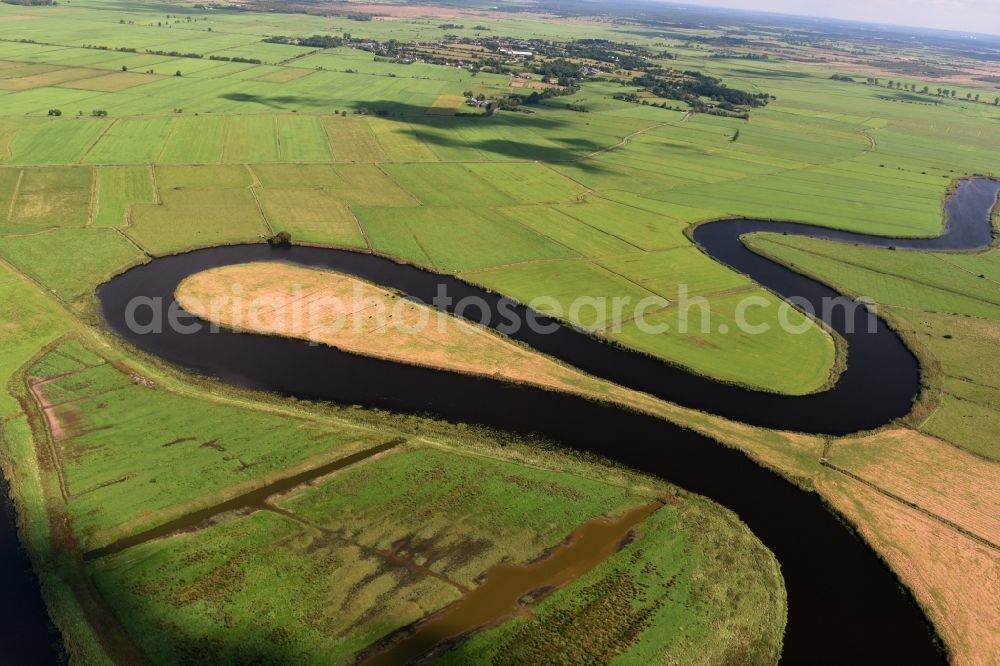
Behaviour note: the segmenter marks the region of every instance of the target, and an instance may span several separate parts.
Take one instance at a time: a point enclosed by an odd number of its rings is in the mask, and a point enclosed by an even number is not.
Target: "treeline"
[[[617,69],[637,70],[645,68],[648,62],[645,52],[639,48],[602,39],[581,39],[569,42],[562,46],[566,56],[576,58],[582,58],[610,64]],[[662,54],[669,58],[669,54]]]
[[[487,106],[487,113],[493,113],[498,110],[519,111],[527,111],[519,107],[537,105],[545,100],[561,96],[571,95],[578,91],[574,88],[553,88],[541,90],[535,90],[526,95],[512,94],[491,99]],[[577,111],[586,111],[585,107],[575,104],[569,104],[565,107]]]
[[[143,53],[151,55],[176,58],[199,59],[204,59],[205,55],[200,53],[145,49]],[[232,62],[257,65],[262,64],[262,60],[255,58],[248,58],[237,56],[225,56],[212,54],[208,56],[209,60],[217,61]],[[119,47],[113,48],[103,45],[96,45],[84,44],[83,48],[134,54],[139,52],[137,49],[130,47]]]
[[[643,70],[649,64],[648,51],[642,47],[619,43],[604,39],[583,39],[561,42],[537,39],[521,40],[499,37],[482,40],[462,38],[459,42],[480,45],[496,53],[502,48],[510,48],[512,45],[520,49],[531,50],[537,55],[553,59],[565,59],[569,58],[589,60],[604,64],[610,69]],[[666,59],[673,59],[673,55],[663,51],[657,56]]]
[[[684,111],[684,107],[668,105],[666,102],[657,102],[642,98],[637,93],[620,93],[613,95],[613,99],[652,107],[677,111]],[[749,114],[745,112],[731,112],[721,111],[717,109],[710,109],[703,112],[715,115],[721,115],[743,119],[749,119]]]
[[[769,55],[760,53],[738,53],[725,51],[727,52],[715,52],[709,55],[710,58],[721,59],[748,60],[749,61],[765,61],[769,60]]]
[[[958,98],[958,91],[946,88],[936,87],[933,93],[928,85],[923,85],[921,89],[918,84],[889,80],[885,85],[888,89],[902,90],[934,97],[950,99],[954,99]],[[1000,97],[995,97],[991,103],[988,98],[981,100],[981,93],[966,92],[965,99],[972,102],[991,104],[995,106],[1000,106]],[[867,85],[882,86],[880,78],[870,77],[866,79]]]
[[[190,52],[186,52],[145,49],[144,54],[178,58],[201,59],[205,57],[202,54]],[[83,48],[93,49],[107,51],[114,51],[124,53],[135,54],[139,52],[136,48],[130,47],[117,47],[113,48],[105,45],[84,44]]]
[[[547,78],[553,78],[558,80],[560,85],[571,85],[573,80],[580,77],[580,73],[581,67],[577,64],[573,63],[561,58],[552,60],[536,64],[531,67],[532,71]]]
[[[215,61],[232,62],[257,65],[262,64],[262,60],[255,58],[248,58],[236,56],[221,56],[212,54],[208,56],[208,59]]]
[[[665,77],[650,73],[633,78],[632,84],[646,89],[658,97],[683,100],[696,110],[702,111],[710,107],[700,99],[704,97],[715,101],[720,108],[729,112],[739,107],[749,107],[754,108],[766,106],[773,98],[769,93],[753,93],[728,87],[719,79],[694,71],[686,71],[680,76]]]
[[[55,6],[59,3],[55,0],[2,0],[5,4],[24,6]]]
[[[331,48],[343,46],[348,42],[343,37],[328,35],[317,35],[311,37],[301,38],[291,37],[279,35],[266,37],[263,41],[267,43],[272,43],[317,48]]]

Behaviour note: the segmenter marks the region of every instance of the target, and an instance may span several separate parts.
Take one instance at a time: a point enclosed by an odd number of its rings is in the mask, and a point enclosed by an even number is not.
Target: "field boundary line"
[[[48,288],[32,275],[9,261],[5,257],[0,257],[0,265],[6,268],[12,273],[17,275],[23,280],[29,283],[33,286],[44,296],[52,298],[60,307],[65,315],[69,315],[75,324],[81,323],[77,317],[74,308],[53,290]]]
[[[90,198],[88,208],[88,212],[85,227],[89,228],[93,227],[93,222],[95,215],[95,208],[98,208],[98,170],[96,165],[91,165],[91,181]]]
[[[571,252],[577,256],[565,258],[569,260],[588,259],[585,255],[543,232],[530,227],[514,217],[505,215],[505,217],[523,229],[527,232],[548,240],[554,244],[559,246]],[[556,261],[558,259],[536,259],[534,260],[527,260],[524,262],[513,262],[505,265],[510,266],[526,263],[540,263],[552,261]],[[558,213],[548,206],[543,206],[549,210]],[[499,268],[499,266],[493,268]]]
[[[58,402],[48,402],[48,406],[43,409],[52,409],[66,405],[71,405],[108,395],[132,388],[136,386],[135,382],[130,376],[131,383],[124,384],[121,386],[94,393],[66,399]],[[85,366],[79,370],[70,371],[59,375],[41,380],[30,384],[31,386],[40,387],[55,381],[76,375],[89,370],[107,365],[109,365],[120,372],[122,372],[111,363],[107,362],[102,364]],[[79,431],[84,434],[95,431],[93,428]]]
[[[411,232],[412,237],[416,245],[417,245],[427,258],[431,266],[435,267],[439,266],[435,262],[432,256],[426,249],[420,241],[416,233]]]
[[[160,193],[160,189],[156,172],[156,167],[150,163],[149,167],[152,186],[153,198],[152,204],[157,205],[162,205],[163,201]]]
[[[592,259],[583,255],[577,254],[577,256],[567,257],[546,258],[532,259],[476,268],[458,272],[454,275],[461,276],[467,276],[474,275],[512,268],[535,265],[542,265],[563,262],[573,262],[577,263],[588,262],[592,262]],[[548,237],[538,232],[533,232],[546,238]],[[529,227],[527,231],[533,231]]]
[[[296,55],[281,61],[276,62],[274,66],[283,67],[287,67],[290,65],[286,64],[295,60],[304,58],[321,52],[323,50],[318,48],[307,52]],[[304,78],[310,74],[306,74],[299,78]],[[266,74],[261,76],[267,76]]]
[[[28,271],[21,268],[0,256],[0,265],[5,267],[21,276],[32,284],[45,295],[54,298],[68,314],[73,314],[74,309],[70,303],[64,299],[54,290],[48,287],[35,276]],[[47,231],[52,232],[57,230],[53,228]]]
[[[263,189],[260,187],[260,182],[250,164],[243,164],[251,178],[251,185],[247,189],[250,193],[255,203],[255,205],[263,223],[265,229],[272,237],[276,234],[275,230],[270,223],[259,198],[258,193],[258,189]]]
[[[574,183],[585,190],[577,196],[575,203],[583,203],[583,199],[589,194],[595,194],[594,190],[582,182],[571,176],[554,169],[551,162],[547,162],[535,160],[530,162],[537,163],[548,169],[553,173],[559,176],[567,179]]]
[[[595,266],[612,274],[620,278],[642,290],[652,295],[659,296],[670,303],[672,301],[662,294],[660,294],[637,282],[625,275],[609,267],[595,261],[591,260],[591,263]]]
[[[143,256],[150,259],[154,256],[143,247],[122,229],[118,227],[112,227],[112,229],[120,235]]]
[[[260,510],[267,508],[268,500],[291,493],[300,487],[376,457],[406,444],[408,439],[396,437],[345,455],[336,456],[318,465],[301,471],[282,475],[290,469],[277,470],[271,480],[256,487],[252,487],[206,507],[190,510],[151,528],[132,533],[99,547],[91,549],[83,554],[83,560],[91,560],[124,551],[139,545],[169,537],[187,527],[199,526],[214,517],[247,508]],[[202,496],[183,504],[172,507],[183,511],[206,497]]]
[[[4,161],[13,160],[14,154],[13,147],[16,139],[20,134],[23,128],[17,128],[9,135],[3,145],[3,151]]]
[[[1000,281],[995,280],[984,274],[978,274],[962,266],[949,261],[943,253],[927,253],[932,257],[936,258],[947,265],[975,277],[984,279],[994,284],[1000,285]]]
[[[414,203],[416,208],[427,207],[426,205],[409,190],[401,184],[388,172],[383,168],[383,162],[373,162],[373,166],[409,197]],[[387,162],[391,164],[399,164],[394,162]]]
[[[360,232],[367,247],[370,253],[374,251],[374,247],[368,235],[366,230],[353,210],[352,206],[346,203],[345,205]]]
[[[665,126],[674,124],[670,122],[661,122],[636,131],[621,138],[618,142],[614,144],[585,155],[567,160],[565,162],[577,162],[592,158],[619,148],[627,144],[632,138]]]
[[[992,406],[973,399],[964,397],[941,388],[941,393],[954,398],[957,400],[973,404],[988,410],[996,412],[997,410]],[[980,384],[945,374],[944,377],[952,379],[958,379],[973,384],[982,388],[986,388],[996,390],[994,387]],[[924,433],[928,435],[933,433]]]
[[[944,377],[953,379],[985,388],[996,391],[1000,391],[1000,386],[996,386],[964,376],[942,372]],[[962,400],[967,400],[971,402],[976,402],[963,397]],[[942,389],[942,392],[948,393],[947,392]]]
[[[225,163],[230,134],[230,115],[224,115],[223,130],[223,139],[218,163],[221,164]]]
[[[24,175],[24,168],[22,167],[19,172],[7,211],[6,220],[8,223],[12,222],[17,200],[20,193],[20,190]]]
[[[64,503],[68,504],[70,495],[65,477],[65,472],[61,458],[57,453],[56,444],[56,438],[50,421],[56,417],[49,413],[53,406],[47,407],[45,397],[38,388],[41,383],[33,384],[25,380],[26,386],[42,416],[41,420],[45,433],[45,445],[53,462],[61,495]],[[39,359],[56,348],[56,346],[64,340],[66,336],[62,336],[45,347],[34,357],[27,362],[31,363],[35,358]]]
[[[618,327],[620,329],[629,324],[640,316],[650,316],[659,314],[668,310],[674,303],[665,298],[667,304],[657,308],[627,317],[619,322],[595,329],[596,332],[602,335],[608,335],[609,329]]]
[[[622,482],[606,477],[608,476],[587,475],[576,469],[568,470],[553,466],[545,466],[529,460],[514,457],[506,458],[493,455],[481,449],[461,448],[455,445],[433,439],[424,435],[414,437],[412,441],[432,448],[444,450],[455,456],[485,459],[500,462],[515,462],[519,466],[546,472],[560,472],[576,478],[600,482],[620,489],[629,490],[635,489],[637,485],[628,481]],[[647,488],[652,491],[663,489],[655,486],[637,486]],[[662,481],[667,487],[680,488],[668,481]]]
[[[47,227],[28,233],[3,234],[0,238],[31,238],[50,234],[65,228],[66,227]]]
[[[819,461],[820,465],[854,480],[868,487],[882,495],[914,510],[952,529],[984,546],[1000,552],[1000,546],[952,521],[899,496],[856,474],[838,466],[824,458]]]
[[[164,140],[163,144],[152,162],[157,163],[161,162],[162,157],[171,141],[174,135],[178,119],[176,117],[171,119],[170,127],[167,136]]]
[[[783,242],[779,239],[768,239],[773,243],[792,250],[802,252],[815,257],[831,261],[885,276],[894,278],[921,285],[928,288],[959,296],[988,305],[1000,307],[1000,302],[989,301],[979,297],[952,289],[948,287],[929,283],[915,278],[900,275],[887,271],[880,270],[850,261],[831,257],[815,251],[803,249]]]
[[[86,149],[83,153],[73,164],[82,164],[84,161],[95,147],[118,122],[120,118],[116,118],[109,122],[105,127],[89,146]]]
[[[280,137],[280,129],[278,123],[278,115],[274,115],[272,118],[272,123],[274,142],[277,157],[279,162],[283,162],[282,147],[282,143]]]
[[[574,215],[570,212],[565,212],[566,215],[593,230],[600,232],[617,239],[629,246],[634,248],[639,251],[645,253],[650,251],[639,246],[617,234],[613,234],[598,228]],[[574,205],[587,205],[584,203]],[[596,195],[601,199],[600,195]]]

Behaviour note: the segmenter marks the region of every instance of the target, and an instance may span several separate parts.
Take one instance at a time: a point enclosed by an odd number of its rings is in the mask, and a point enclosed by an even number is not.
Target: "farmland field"
[[[857,362],[844,337],[714,257],[694,240],[696,225],[727,218],[792,221],[896,238],[933,237],[943,232],[943,205],[962,180],[1000,174],[1000,43],[997,38],[820,23],[689,8],[613,9],[596,19],[571,3],[478,5],[243,2],[239,7],[126,0],[74,0],[56,5],[0,2],[0,465],[10,483],[21,539],[71,663],[344,663],[390,655],[503,572],[552,562],[594,525],[615,525],[639,507],[657,505],[593,565],[526,590],[497,617],[443,637],[424,658],[447,662],[769,663],[823,656],[823,645],[804,651],[802,597],[789,604],[798,561],[780,562],[764,538],[778,528],[695,494],[668,482],[696,454],[712,461],[696,478],[709,496],[747,458],[824,501],[864,538],[863,556],[884,561],[914,599],[895,600],[919,616],[920,640],[941,642],[951,663],[977,665],[994,661],[1000,505],[995,492],[1000,421],[1000,255],[994,245],[966,253],[879,249],[766,231],[742,239],[752,251],[854,297],[867,297],[919,361],[919,390],[906,414],[858,434],[769,429],[721,417],[691,396],[690,408],[659,399],[655,376],[636,391],[375,286],[386,272],[426,281],[439,272],[530,306],[630,355],[626,364],[663,363],[734,394],[808,404]],[[285,243],[350,250],[336,255],[347,267],[382,261],[364,280],[277,262],[230,266],[188,276],[178,297],[242,296],[229,318],[188,301],[188,310],[225,326],[299,339],[340,349],[376,375],[328,376],[326,367],[308,366],[332,385],[366,387],[353,408],[253,382],[254,372],[281,364],[266,354],[217,375],[208,367],[181,368],[116,335],[99,288],[124,272],[202,247],[269,243],[279,261]],[[317,301],[332,295],[356,304],[350,332],[306,327],[253,300],[275,296]],[[588,408],[678,427],[674,441],[624,429],[596,445],[566,437]],[[506,407],[534,391],[584,407],[535,432],[530,415]],[[498,400],[474,412],[438,410],[447,371]],[[373,303],[399,307],[397,323],[445,322],[425,336],[386,331],[372,317]],[[879,656],[871,638],[844,633],[829,654]],[[633,446],[663,463],[664,479],[641,474],[592,452],[634,465]],[[379,374],[431,378],[425,392],[379,379]],[[484,428],[502,415],[511,432]],[[396,363],[413,375],[378,370]],[[846,616],[827,608],[831,627]]]
[[[668,489],[651,480],[621,472],[599,472],[587,463],[503,449],[473,436],[457,444],[408,442],[386,457],[358,463],[302,492],[274,499],[274,512],[221,514],[203,529],[96,559],[89,567],[98,589],[154,658],[171,662],[220,629],[221,616],[200,611],[208,604],[245,627],[259,619],[259,584],[278,589],[271,629],[287,636],[280,646],[258,631],[262,644],[211,648],[217,658],[238,658],[246,650],[294,654],[301,660],[318,661],[330,654],[351,656],[379,637],[455,600],[499,561],[528,562],[592,516],[617,513]],[[393,436],[391,424],[352,423],[290,412],[288,408],[255,410],[225,398],[208,402],[170,388],[170,376],[154,379],[97,354],[71,337],[40,357],[24,371],[53,433],[54,451],[69,498],[63,508],[83,546],[91,549],[233,497],[292,470],[309,469],[380,445]],[[731,516],[712,536],[720,541],[689,542],[680,536],[719,509],[693,496],[661,508],[649,529],[661,540],[672,534],[677,554],[698,578],[717,568],[719,548],[744,560],[754,613],[724,620],[674,601],[669,616],[653,622],[650,632],[683,616],[692,626],[707,627],[720,621],[733,631],[766,631],[758,645],[773,654],[781,632],[784,598],[773,593],[777,569],[770,554]],[[411,532],[415,523],[424,526],[408,538],[414,564],[404,563],[397,541]],[[279,582],[294,560],[303,586],[290,588]],[[140,457],[157,461],[130,468],[135,440],[142,441]],[[380,515],[387,501],[399,509],[390,525]],[[247,582],[225,591],[218,584],[230,575]],[[594,571],[589,581],[612,580],[614,571]],[[369,608],[343,594],[356,587]],[[485,487],[475,483],[485,469],[494,481]],[[637,539],[630,556],[640,557],[644,534]],[[425,522],[429,504],[437,507],[435,522]],[[279,450],[263,444],[274,437],[285,443]],[[171,631],[149,631],[169,619]],[[153,414],[159,415],[155,434],[147,425]],[[697,641],[709,640],[701,628],[692,635]],[[677,567],[675,558],[668,558],[659,566]],[[317,605],[315,595],[338,602]],[[263,561],[249,552],[271,552]],[[517,503],[507,502],[516,487]],[[177,557],[188,564],[177,570]]]

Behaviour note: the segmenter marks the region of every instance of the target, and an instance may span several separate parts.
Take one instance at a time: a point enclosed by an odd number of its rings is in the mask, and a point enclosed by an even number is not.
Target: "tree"
[[[279,231],[269,238],[267,241],[271,246],[287,246],[291,244],[291,234],[286,231]]]
[[[57,109],[49,109],[48,112],[48,116],[50,116],[57,117],[62,115],[62,114],[61,110]]]
[[[182,74],[181,70],[177,70],[175,73],[175,77],[181,77],[182,75]]]
[[[999,106],[1000,106],[1000,96],[999,96],[995,98],[994,105]]]
[[[128,67],[124,65],[121,67],[121,71],[123,72],[127,72],[128,71]]]

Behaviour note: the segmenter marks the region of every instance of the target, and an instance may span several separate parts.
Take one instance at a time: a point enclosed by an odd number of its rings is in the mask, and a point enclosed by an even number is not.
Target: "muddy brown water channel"
[[[489,303],[493,323],[502,306],[524,314],[524,308],[461,281],[371,255],[335,249],[249,245],[206,249],[159,259],[129,270],[102,286],[97,292],[106,323],[129,343],[179,366],[240,386],[314,400],[422,414],[548,438],[568,448],[596,453],[708,497],[736,512],[778,559],[785,580],[789,612],[782,661],[786,663],[942,663],[926,617],[879,558],[829,511],[821,499],[713,440],[660,419],[578,397],[476,377],[357,356],[295,340],[227,331],[184,334],[168,329],[147,335],[129,329],[124,312],[134,298],[158,299],[165,315],[178,285],[186,276],[211,268],[254,261],[283,261],[342,272],[391,288],[429,304],[443,284],[455,300],[474,295]],[[605,344],[565,325],[548,334],[535,334],[526,327],[510,336],[591,374],[690,407],[761,426],[835,435],[878,427],[908,412],[920,388],[920,364],[900,338],[880,318],[874,334],[848,334],[844,317],[826,321],[848,344],[848,366],[831,389],[806,396],[783,396],[719,383],[657,360]],[[700,225],[693,237],[709,255],[785,297],[801,297],[818,306],[823,298],[837,298],[835,290],[748,250],[739,238],[752,231],[807,235],[872,246],[933,250],[973,250],[990,245],[993,230],[990,218],[1000,183],[982,179],[963,181],[946,204],[946,232],[934,239],[889,239],[790,223],[730,220]],[[8,635],[11,640],[43,642],[47,629]],[[8,566],[2,574],[15,580],[23,575]],[[37,628],[47,624],[35,614]]]
[[[522,611],[521,598],[538,591],[558,588],[585,574],[617,551],[631,531],[664,504],[658,501],[637,507],[614,519],[600,517],[589,520],[575,530],[565,542],[557,546],[543,558],[526,565],[499,565],[490,570],[482,584],[464,594],[462,598],[416,625],[410,634],[389,643],[384,649],[378,649],[360,662],[367,666],[391,666],[411,662],[422,657],[437,646],[454,640],[482,627],[488,626]]]

